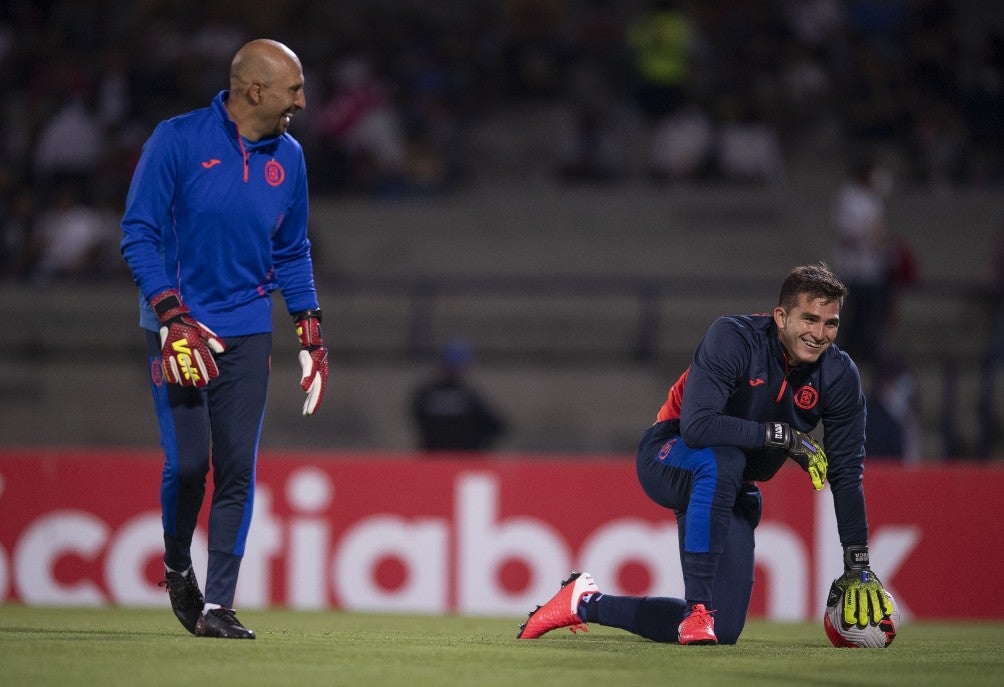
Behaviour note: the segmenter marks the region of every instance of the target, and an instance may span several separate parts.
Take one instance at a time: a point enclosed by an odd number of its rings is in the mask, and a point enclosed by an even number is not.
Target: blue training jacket
[[[672,387],[657,416],[658,421],[679,420],[682,440],[694,449],[729,444],[746,450],[747,462],[745,479],[763,482],[773,476],[786,460],[782,451],[763,449],[767,422],[783,422],[808,433],[822,422],[824,447],[828,458],[828,480],[832,491],[840,538],[843,545],[867,543],[868,535],[863,487],[866,409],[858,368],[847,353],[831,345],[816,363],[790,366],[771,315],[724,316],[714,322],[698,345],[691,364]]]
[[[288,133],[251,142],[240,136],[224,105],[228,92],[220,91],[210,106],[160,122],[145,144],[128,193],[122,227],[121,251],[140,290],[140,327],[157,332],[160,325],[148,302],[151,297],[169,288],[177,288],[193,316],[223,338],[272,331],[272,290],[280,288],[289,313],[318,308],[307,230],[308,194],[305,160],[300,144]]]

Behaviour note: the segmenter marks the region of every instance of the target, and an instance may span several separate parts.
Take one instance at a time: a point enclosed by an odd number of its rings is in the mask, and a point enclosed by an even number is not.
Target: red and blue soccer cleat
[[[710,611],[702,604],[695,604],[690,613],[678,626],[678,640],[681,645],[717,645],[718,641],[714,631],[714,620]]]
[[[549,601],[529,612],[527,622],[519,626],[518,639],[535,639],[554,629],[568,627],[574,634],[579,630],[588,631],[587,625],[577,614],[577,609],[582,596],[589,594],[598,594],[600,591],[589,573],[573,572],[561,585],[560,589]]]

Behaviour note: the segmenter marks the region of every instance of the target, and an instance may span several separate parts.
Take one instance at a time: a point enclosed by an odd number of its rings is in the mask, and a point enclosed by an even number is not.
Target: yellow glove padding
[[[862,628],[870,624],[877,625],[882,619],[891,615],[894,610],[881,582],[869,568],[857,570],[850,570],[836,580],[836,585],[843,590],[843,620],[848,625],[855,625]]]
[[[827,476],[828,460],[824,449],[812,436],[796,430],[795,435],[795,446],[789,450],[789,456],[794,460],[809,474],[813,488],[817,491],[822,490]]]

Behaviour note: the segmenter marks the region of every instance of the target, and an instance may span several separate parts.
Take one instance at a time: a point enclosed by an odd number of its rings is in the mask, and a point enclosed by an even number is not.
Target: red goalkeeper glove
[[[193,318],[176,289],[167,289],[149,300],[161,324],[159,332],[162,346],[162,359],[166,381],[184,386],[203,387],[218,376],[219,372],[213,354],[223,353],[226,344],[216,334]]]
[[[313,415],[323,398],[328,376],[328,352],[324,344],[320,326],[321,320],[321,310],[314,309],[300,312],[293,315],[296,332],[302,348],[299,354],[299,361],[302,368],[301,387],[307,394],[302,411],[304,416]]]

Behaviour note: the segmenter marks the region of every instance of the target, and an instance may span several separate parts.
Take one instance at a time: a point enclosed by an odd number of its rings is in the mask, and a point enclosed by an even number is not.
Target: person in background
[[[980,396],[978,412],[979,416],[979,453],[985,459],[990,459],[997,453],[1000,436],[999,377],[1004,365],[1004,222],[1002,222],[988,247],[988,257],[979,296],[979,309],[985,326],[984,349],[981,353]]]
[[[921,437],[918,406],[919,400],[917,379],[910,369],[901,363],[883,362],[874,373],[874,382],[867,396],[866,449],[869,459],[884,458],[913,463],[920,461],[921,451]]]
[[[152,393],[165,457],[160,490],[165,549],[166,586],[175,615],[188,631],[200,637],[255,639],[255,633],[241,624],[232,608],[253,510],[258,443],[265,409],[271,357],[272,291],[280,288],[301,345],[302,387],[307,395],[302,414],[313,415],[324,396],[328,367],[307,232],[308,202],[306,167],[301,146],[286,130],[297,112],[306,107],[303,72],[299,58],[284,44],[260,38],[243,45],[232,60],[228,90],[221,91],[207,107],[160,122],[146,143],[131,182],[122,223],[121,251],[140,290],[140,325],[145,331]],[[208,566],[204,596],[192,567],[191,546],[204,496],[210,461],[213,466],[214,491],[209,516]]]
[[[434,379],[420,385],[413,394],[411,405],[412,418],[418,430],[420,448],[426,452],[447,451],[482,451],[490,449],[505,430],[505,423],[501,416],[483,396],[464,377],[474,359],[472,349],[466,341],[456,339],[447,343],[442,350],[439,373]]]
[[[890,182],[888,175],[870,158],[861,158],[852,164],[836,195],[833,208],[833,220],[836,238],[833,260],[834,270],[849,288],[844,317],[841,346],[863,364],[884,358],[888,320],[892,307],[891,241],[888,234],[886,197]]]
[[[776,307],[771,314],[718,317],[698,345],[691,364],[671,387],[655,421],[643,435],[637,455],[637,474],[643,490],[654,502],[676,513],[685,598],[616,596],[603,594],[589,573],[573,573],[553,598],[532,612],[516,637],[533,640],[558,627],[580,628],[590,622],[620,628],[653,640],[688,645],[735,644],[744,626],[754,583],[754,532],[762,515],[762,497],[756,482],[770,480],[789,459],[806,471],[816,492],[830,484],[845,570],[833,585],[845,592],[845,620],[876,624],[893,612],[878,578],[870,571],[863,477],[865,450],[865,400],[857,367],[847,354],[834,346],[847,287],[823,264],[795,267],[783,281]],[[820,423],[825,431],[825,448],[809,434]]]

